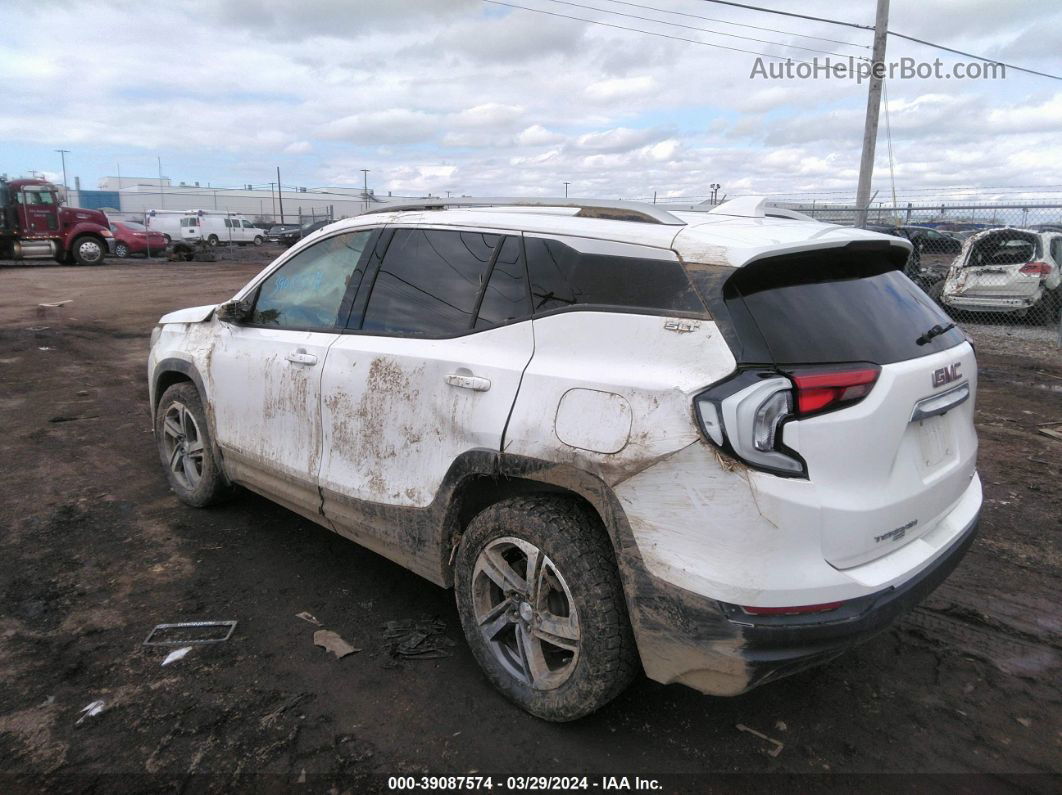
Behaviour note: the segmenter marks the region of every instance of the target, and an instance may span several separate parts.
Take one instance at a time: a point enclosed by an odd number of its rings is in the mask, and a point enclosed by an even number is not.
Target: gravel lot
[[[973,785],[1050,791],[1062,769],[1062,715],[1059,686],[1062,654],[1062,495],[1062,443],[1037,432],[1037,424],[1062,420],[1062,356],[1050,346],[996,353],[990,344],[979,349],[982,372],[977,414],[986,499],[981,536],[951,579],[900,624],[831,664],[733,699],[707,698],[680,686],[665,687],[642,679],[607,709],[574,725],[548,725],[517,711],[487,686],[462,640],[451,594],[258,497],[245,494],[217,510],[197,511],[180,505],[167,488],[151,436],[144,365],[151,327],[164,311],[226,299],[272,256],[261,249],[215,263],[112,261],[102,268],[3,265],[0,272],[0,565],[0,771],[9,788],[128,790],[174,788],[189,774],[201,774],[208,788],[308,782],[321,792],[380,788],[389,774],[575,774],[612,775],[911,772],[992,774]],[[227,643],[198,648],[170,667],[160,666],[165,651],[140,646],[155,623],[199,619],[237,619],[240,625]],[[442,619],[452,655],[437,660],[401,661],[390,656],[382,625],[400,619]],[[363,650],[339,661],[311,643],[315,627],[295,616],[304,610]],[[80,721],[82,708],[99,699],[104,711]],[[696,789],[697,778],[668,779],[673,788]],[[782,742],[783,750],[744,730],[738,723]]]

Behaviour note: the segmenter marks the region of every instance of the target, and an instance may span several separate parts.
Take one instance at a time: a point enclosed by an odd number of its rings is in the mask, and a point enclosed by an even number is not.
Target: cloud
[[[393,108],[387,110],[367,112],[348,116],[328,122],[319,128],[319,134],[324,138],[344,140],[361,145],[367,145],[389,143],[412,143],[426,141],[435,136],[440,120],[436,115],[403,108]]]
[[[562,142],[565,138],[561,134],[551,131],[539,124],[534,124],[521,131],[515,138],[515,144],[522,146],[535,146],[550,145]]]
[[[585,92],[590,99],[600,102],[608,102],[645,96],[656,90],[657,84],[655,78],[651,76],[639,76],[637,77],[607,79],[593,83],[586,87]]]
[[[578,137],[575,142],[574,147],[578,150],[600,152],[622,152],[637,148],[649,142],[656,134],[652,129],[638,130],[619,127],[597,132],[587,133]]]

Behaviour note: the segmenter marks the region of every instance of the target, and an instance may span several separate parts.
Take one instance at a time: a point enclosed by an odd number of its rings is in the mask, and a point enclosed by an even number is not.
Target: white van
[[[195,241],[204,240],[211,246],[222,244],[252,245],[261,246],[264,241],[264,230],[255,226],[245,217],[233,214],[215,214],[200,212],[193,214],[188,214],[181,218],[180,223],[181,237],[186,241]]]
[[[144,225],[153,231],[160,232],[167,238],[167,242],[174,240],[180,240],[182,236],[181,219],[187,216],[196,214],[198,210],[163,210],[149,209],[144,216]]]

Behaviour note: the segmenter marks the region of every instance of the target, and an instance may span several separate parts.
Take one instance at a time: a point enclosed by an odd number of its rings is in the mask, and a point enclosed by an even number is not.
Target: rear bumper
[[[1018,296],[983,296],[943,295],[943,303],[948,307],[958,309],[965,309],[970,311],[1003,313],[1020,311],[1032,307],[1042,298],[1042,289],[1033,294]]]
[[[738,606],[719,602],[720,608],[729,622],[739,628],[744,642],[740,654],[746,665],[748,689],[834,659],[852,646],[886,629],[900,616],[920,603],[948,577],[965,555],[976,536],[979,520],[978,515],[953,541],[950,547],[931,565],[904,583],[847,602],[832,612],[805,615],[761,616],[748,615]]]

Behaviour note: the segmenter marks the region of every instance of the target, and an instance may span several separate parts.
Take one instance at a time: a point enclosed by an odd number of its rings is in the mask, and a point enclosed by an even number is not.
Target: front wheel
[[[551,721],[572,721],[596,711],[620,693],[637,673],[637,656],[611,544],[593,514],[570,500],[542,496],[514,498],[497,503],[476,516],[465,531],[458,550],[455,574],[456,600],[465,636],[473,653],[488,679],[503,695],[533,715]]]
[[[91,266],[102,264],[106,254],[106,246],[100,239],[90,235],[86,235],[75,239],[71,251],[75,262],[79,265]]]
[[[183,381],[168,388],[160,400],[155,417],[155,434],[161,461],[171,487],[181,501],[193,507],[204,507],[220,501],[229,494],[230,488],[218,464],[199,392],[193,384]]]
[[[124,243],[120,242],[116,244],[114,252],[116,256],[120,258],[124,258],[128,257],[130,252],[128,246]]]
[[[263,245],[263,238],[260,236],[255,236],[253,242],[254,246],[258,247],[259,246]]]

